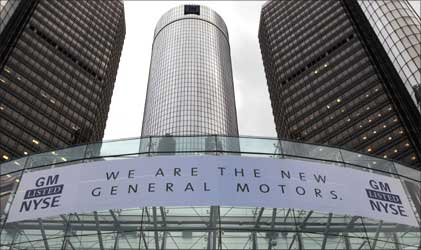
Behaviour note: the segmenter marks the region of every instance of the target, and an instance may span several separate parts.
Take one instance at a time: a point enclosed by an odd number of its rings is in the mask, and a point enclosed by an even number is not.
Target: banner
[[[147,206],[208,206],[213,205],[304,209],[327,213],[342,214],[365,217],[414,226],[418,226],[415,216],[399,179],[343,167],[300,160],[227,156],[161,156],[157,157],[141,157],[133,159],[106,161],[99,161],[25,173],[22,179],[8,216],[8,222],[48,217],[69,213],[81,213],[113,209],[133,208]]]

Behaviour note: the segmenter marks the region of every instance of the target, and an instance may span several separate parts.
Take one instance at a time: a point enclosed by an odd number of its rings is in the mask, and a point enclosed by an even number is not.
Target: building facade
[[[214,11],[204,6],[192,5],[182,5],[172,9],[163,15],[156,26],[154,37],[149,77],[142,128],[142,136],[183,135],[207,135],[216,134],[237,136],[238,131],[228,32],[226,26],[222,18]]]
[[[104,2],[92,1],[62,1],[27,0],[23,1],[3,1],[0,13],[3,21],[0,28],[0,157],[5,161],[28,154],[61,148],[69,145],[97,141],[102,139],[125,35],[125,23],[123,2],[117,0]]]
[[[413,10],[410,4],[406,1],[363,1],[359,0],[358,2],[376,35],[405,85],[406,89],[410,95],[412,100],[420,111],[421,109],[421,75],[420,71],[421,67],[421,25],[420,18]]]
[[[259,32],[259,39],[278,136],[314,143],[335,145],[385,158],[397,160],[406,164],[420,167],[421,147],[421,116],[419,107],[420,37],[420,20],[415,12],[406,1],[308,1],[269,1],[262,8]],[[375,25],[380,19],[384,28]]]

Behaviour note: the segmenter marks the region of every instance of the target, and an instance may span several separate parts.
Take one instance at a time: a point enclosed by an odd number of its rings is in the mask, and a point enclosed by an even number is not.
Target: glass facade
[[[413,103],[406,105],[404,95],[398,96],[389,86],[407,92],[405,86],[391,76],[394,69],[384,69],[389,59],[378,59],[374,47],[375,43],[368,41],[367,37],[373,37],[368,22],[357,15],[356,1],[341,1],[337,0],[315,1],[269,1],[262,8],[259,32],[259,38],[278,136],[314,143],[336,145],[389,159],[394,159],[415,166],[420,166],[420,135],[419,127],[421,115]],[[367,4],[377,1],[362,1]]]
[[[6,26],[6,25],[12,16],[17,7],[20,3],[21,0],[10,1],[4,0],[0,0],[0,21],[1,19],[0,26],[0,33],[3,31]]]
[[[418,109],[421,110],[421,32],[421,20],[411,6],[407,1],[363,1],[359,0],[358,2],[365,14],[393,64],[400,76]]]
[[[27,0],[23,1],[7,1],[1,12],[2,18],[4,13],[10,19],[0,34],[1,45],[0,50],[0,159],[4,161],[36,152],[46,151],[74,144],[98,141],[102,139],[112,94],[120,56],[125,34],[124,7],[122,1],[64,1]],[[14,6],[15,10],[11,15],[9,6]]]
[[[352,250],[419,249],[421,236],[419,228],[380,221],[358,216],[351,216],[298,209],[253,207],[146,207],[66,214],[60,216],[12,223],[5,223],[9,209],[23,172],[30,172],[94,161],[115,161],[137,157],[152,157],[169,153],[177,155],[234,155],[279,158],[286,158],[323,163],[327,167],[341,167],[387,176],[401,180],[419,224],[421,211],[421,172],[392,161],[338,148],[269,138],[212,136],[213,141],[221,141],[223,145],[240,145],[235,148],[222,146],[218,149],[202,150],[208,136],[192,136],[180,137],[174,136],[175,142],[168,142],[168,148],[158,146],[156,142],[162,142],[165,137],[152,137],[125,139],[77,146],[17,159],[0,165],[0,213],[0,249],[59,249],[63,250],[96,249],[119,249],[123,250],[136,249],[228,249],[232,250],[247,249],[264,249],[283,250],[300,249]]]
[[[187,5],[175,7],[163,15],[156,26],[154,38],[148,85],[142,129],[142,136],[159,135],[207,135],[211,134],[232,135],[238,135],[238,131],[228,33],[225,23],[217,13],[205,6]]]

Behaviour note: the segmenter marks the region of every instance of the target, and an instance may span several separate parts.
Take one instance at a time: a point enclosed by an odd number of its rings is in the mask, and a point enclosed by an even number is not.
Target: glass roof
[[[421,184],[421,172],[394,162],[338,148],[308,144],[270,138],[210,136],[190,136],[188,137],[153,137],[125,139],[84,145],[33,155],[4,163],[0,165],[1,232],[0,249],[419,249],[421,236],[420,228],[374,220],[364,217],[348,216],[297,209],[253,207],[231,207],[219,206],[197,207],[145,207],[125,209],[117,209],[81,214],[65,214],[55,217],[11,223],[6,223],[7,213],[23,172],[67,166],[79,163],[103,160],[109,161],[140,157],[152,157],[160,155],[228,155],[299,159],[318,162],[380,174],[400,179],[406,190],[419,223],[420,217],[419,197]]]

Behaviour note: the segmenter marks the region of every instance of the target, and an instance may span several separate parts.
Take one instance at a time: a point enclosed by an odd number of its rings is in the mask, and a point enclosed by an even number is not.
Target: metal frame
[[[0,249],[47,249],[51,250],[82,249],[169,249],[266,249],[270,250],[283,249],[391,249],[420,248],[420,228],[406,226],[358,217],[321,213],[288,208],[273,208],[227,207],[211,206],[209,207],[147,207],[118,210],[99,211],[83,214],[69,214],[56,217],[5,224],[6,214],[2,214],[1,221],[2,227],[0,233],[1,238]],[[291,157],[337,164],[346,167],[358,167],[362,170],[385,172],[396,178],[408,179],[421,185],[421,172],[414,170],[420,176],[409,176],[399,169],[404,166],[392,164],[386,160],[384,170],[370,169],[372,165],[360,165],[350,162],[343,153],[347,151],[329,147],[305,144],[308,151],[293,155],[285,149],[281,139],[273,148],[273,153],[263,149],[268,139],[252,138],[247,137],[247,143],[251,141],[256,143],[256,150],[247,152],[226,150],[200,151],[182,149],[171,154],[217,154],[254,154],[270,157]],[[70,153],[55,151],[55,155],[41,154],[24,158],[24,166],[16,170],[9,167],[13,162],[0,165],[1,177],[20,178],[23,171],[36,171],[41,168],[56,167],[95,160],[134,157],[149,157],[170,152],[156,152],[150,145],[150,138],[146,138],[149,145],[144,153],[137,144],[138,152],[114,155],[97,150],[99,155],[86,155],[87,145],[83,151],[83,156],[71,158]],[[328,150],[332,149],[332,159],[328,159],[325,155],[314,155],[321,148]],[[368,162],[378,158],[364,156]],[[68,161],[61,161],[60,157],[68,157]],[[124,143],[124,139],[114,143]],[[240,138],[238,150],[242,145]],[[17,186],[10,193],[16,192]]]

